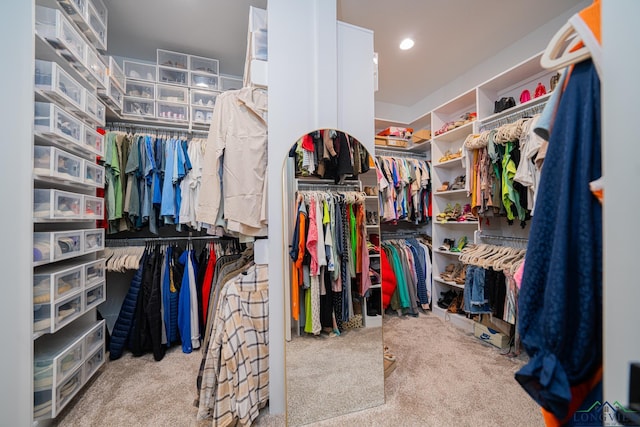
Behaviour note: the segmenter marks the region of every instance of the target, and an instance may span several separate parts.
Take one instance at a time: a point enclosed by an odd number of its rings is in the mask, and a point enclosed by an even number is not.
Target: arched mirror
[[[372,156],[357,140],[343,132],[331,129],[311,131],[294,142],[284,165],[283,174],[284,197],[283,216],[285,234],[284,238],[288,245],[285,270],[285,306],[287,423],[291,426],[301,425],[384,404],[384,379],[378,213],[377,178]]]

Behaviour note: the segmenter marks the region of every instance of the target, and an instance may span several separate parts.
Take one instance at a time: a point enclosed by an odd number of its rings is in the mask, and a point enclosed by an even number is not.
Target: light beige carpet
[[[544,426],[539,408],[514,380],[513,375],[524,362],[502,356],[499,350],[464,333],[431,314],[418,317],[386,317],[384,324],[384,341],[394,352],[398,360],[396,369],[385,382],[385,405],[312,424],[316,426],[525,426]],[[178,346],[169,352],[161,362],[154,362],[150,355],[134,359],[128,352],[118,361],[108,362],[93,381],[73,399],[57,420],[59,426],[190,426],[198,425],[195,421],[196,409],[192,404],[195,397],[195,382],[200,360],[200,352],[184,355]],[[284,417],[270,415],[265,410],[255,424],[261,426],[284,426]],[[350,384],[356,394],[360,389],[357,378],[345,378],[343,384]]]

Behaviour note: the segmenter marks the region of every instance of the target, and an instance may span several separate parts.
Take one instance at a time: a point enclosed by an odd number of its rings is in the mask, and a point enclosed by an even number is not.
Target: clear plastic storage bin
[[[193,71],[210,74],[217,75],[219,71],[219,60],[190,55],[189,61],[190,63],[190,70]]]
[[[51,320],[51,310],[52,304],[51,303],[47,304],[33,304],[33,334],[40,334],[50,332],[52,323]]]
[[[74,143],[81,146],[83,141],[82,125],[81,121],[65,111],[55,104],[42,102],[35,102],[34,112],[35,112],[34,122],[35,130],[46,136],[53,137],[61,141]]]
[[[104,281],[101,283],[93,286],[89,288],[85,291],[85,299],[84,297],[85,305],[84,310],[86,311],[100,304],[105,301],[105,283]]]
[[[155,117],[155,101],[151,100],[145,100],[138,98],[133,98],[125,97],[124,99],[123,114],[127,115],[145,117]]]
[[[213,116],[213,108],[197,107],[191,106],[191,121],[194,123],[207,124],[211,123]]]
[[[98,92],[102,99],[112,108],[117,111],[121,111],[123,109],[124,95],[124,91],[110,78],[105,89],[99,89]]]
[[[86,267],[83,265],[47,267],[39,269],[34,273],[33,284],[33,304],[45,304],[58,301],[68,295],[80,290],[83,286],[83,275]]]
[[[213,108],[215,104],[217,96],[219,95],[219,92],[216,92],[200,90],[191,89],[191,105],[196,106],[201,106],[206,107]]]
[[[84,264],[84,281],[85,287],[93,285],[105,280],[105,259],[100,259],[95,261]]]
[[[108,21],[108,12],[107,8],[104,3],[100,0],[89,0],[89,2],[95,11],[96,17],[102,22],[105,27],[107,27]]]
[[[107,69],[106,65],[102,62],[101,58],[91,49],[87,49],[86,60],[85,64],[88,71],[87,77],[94,82],[97,86],[101,88],[106,86],[107,74]]]
[[[98,132],[92,127],[84,125],[84,143],[85,147],[91,151],[99,156],[104,156],[104,136]]]
[[[123,90],[125,86],[125,75],[123,70],[112,56],[108,56],[108,74],[113,81]],[[155,70],[153,74],[155,75]]]
[[[81,365],[73,375],[63,383],[56,388],[56,414],[60,412],[66,405],[75,395],[80,389],[83,384],[83,369]]]
[[[79,294],[59,302],[54,305],[53,333],[69,323],[82,314],[83,305],[82,304],[83,294]]]
[[[159,49],[157,49],[157,63],[159,66],[179,69],[184,70],[188,70],[189,66],[189,55],[182,53],[175,52]]]
[[[102,198],[84,195],[83,200],[83,206],[82,213],[84,219],[91,219],[100,220],[104,218],[104,199]]]
[[[125,83],[125,96],[131,97],[142,98],[152,100],[155,98],[155,83],[148,83],[140,81],[133,81],[127,79]]]
[[[84,109],[83,111],[85,116],[87,117],[96,124],[100,126],[104,126],[106,118],[106,109],[103,103],[95,96],[90,92],[84,89]]]
[[[220,89],[221,91],[242,89],[243,85],[243,80],[240,78],[220,76]]]
[[[83,195],[54,189],[34,189],[33,215],[34,219],[49,219],[53,220],[70,219],[82,219],[82,203]]]
[[[35,85],[36,89],[42,91],[44,94],[65,106],[74,107],[80,109],[83,105],[83,98],[84,88],[56,63],[36,59],[35,64]]]
[[[56,147],[46,146],[34,146],[34,167],[33,172],[35,176],[49,177],[53,177],[62,181],[83,182],[83,159],[74,155],[68,153]]]
[[[157,117],[161,119],[165,119],[179,121],[189,121],[188,112],[188,106],[184,104],[177,104],[165,102],[157,101]]]
[[[158,66],[158,82],[161,83],[173,84],[187,86],[189,82],[188,70],[182,70]]]
[[[125,60],[123,63],[124,67],[124,74],[127,79],[131,79],[140,80],[151,82],[156,82],[156,64],[151,64],[145,63]]]
[[[190,85],[192,88],[196,88],[208,90],[218,90],[218,76],[216,76],[194,72],[191,72],[190,79]]]
[[[98,348],[101,347],[104,342],[105,332],[105,321],[101,320],[98,324],[91,328],[91,330],[86,333],[84,337],[84,353],[89,354]]]
[[[90,379],[100,367],[104,364],[105,358],[105,352],[104,346],[97,350],[91,355],[87,359],[84,365],[84,373],[86,380]]]
[[[94,45],[98,49],[103,51],[107,49],[107,27],[106,22],[101,19],[94,4],[91,1],[88,6],[87,13],[89,29],[86,34],[89,39]]]
[[[34,411],[33,414],[34,420],[38,420],[49,419],[53,417],[52,394],[52,388],[41,390],[34,389],[34,399],[33,403],[34,407]]]
[[[38,263],[39,261],[47,262],[56,261],[82,255],[84,230],[75,230],[73,231],[45,232],[34,232],[34,262]]]
[[[85,22],[85,18],[87,11],[88,4],[86,0],[58,0],[59,4],[68,16],[75,22],[81,23]]]
[[[177,103],[188,103],[188,89],[185,87],[165,85],[157,84],[157,94],[156,99],[161,101],[165,101]]]
[[[53,46],[57,49],[61,50],[64,57],[69,61],[73,63],[85,64],[86,57],[87,45],[80,34],[76,31],[70,21],[65,18],[60,10],[48,8],[42,6],[36,5],[36,23],[35,25],[36,33],[48,41]]]
[[[36,352],[34,356],[34,390],[56,387],[67,379],[77,368],[83,364],[83,342],[81,338],[71,344],[63,348],[52,347],[49,351],[43,352]]]
[[[89,230],[84,230],[84,253],[89,253],[102,250],[104,249],[104,229],[91,229]]]
[[[105,178],[105,171],[104,167],[96,164],[92,162],[85,159],[84,162],[84,182],[89,185],[100,188],[104,188]]]

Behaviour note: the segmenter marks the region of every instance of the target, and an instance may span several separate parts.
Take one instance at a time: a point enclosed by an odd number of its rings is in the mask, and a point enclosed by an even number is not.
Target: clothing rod
[[[362,192],[359,185],[355,184],[340,185],[338,184],[299,184],[298,191],[302,191],[327,190],[332,190],[345,192],[346,191],[354,191],[354,188],[358,192]]]
[[[222,238],[219,236],[186,236],[184,237],[168,237],[134,238],[105,239],[106,245],[107,247],[128,246],[138,246],[142,244],[157,242],[178,241],[210,240],[219,240]]]
[[[480,127],[481,131],[494,129],[503,125],[512,123],[516,121],[521,118],[528,116],[532,116],[536,114],[541,113],[546,105],[547,101],[545,101],[538,104],[529,107],[522,110],[487,122],[483,122]]]
[[[208,134],[208,130],[196,130],[188,128],[181,127],[161,126],[150,123],[138,124],[134,123],[118,122],[108,122],[105,127],[111,129],[116,127],[121,128],[128,128],[144,130],[149,130],[168,131],[180,133],[195,133]]]
[[[479,233],[478,236],[482,239],[492,239],[497,240],[514,241],[519,242],[528,243],[528,239],[526,238],[508,236],[490,235]]]
[[[379,149],[375,148],[375,156],[395,157],[402,158],[409,158],[419,160],[426,160],[426,153],[411,153],[396,151],[385,149]]]

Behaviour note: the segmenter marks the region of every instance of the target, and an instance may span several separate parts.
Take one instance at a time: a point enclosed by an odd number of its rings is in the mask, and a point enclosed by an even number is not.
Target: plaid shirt
[[[199,402],[198,419],[213,418],[213,425],[219,426],[238,425],[250,425],[258,415],[259,409],[265,405],[268,399],[268,269],[266,265],[255,265],[225,284],[220,294],[213,331],[204,368]]]

